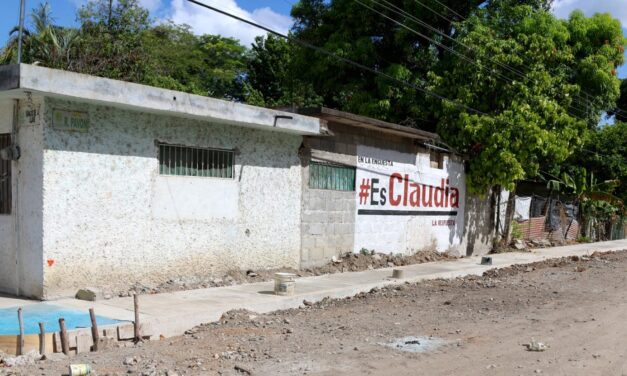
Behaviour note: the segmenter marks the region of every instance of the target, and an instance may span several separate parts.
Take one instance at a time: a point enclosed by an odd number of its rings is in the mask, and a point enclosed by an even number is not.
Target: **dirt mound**
[[[267,281],[272,280],[276,272],[286,272],[293,273],[300,277],[347,272],[352,272],[430,262],[457,259],[447,253],[442,253],[432,250],[420,251],[410,256],[377,253],[365,250],[361,253],[348,253],[322,266],[300,270],[289,268],[284,268],[264,270],[230,270],[220,277],[213,276],[199,277],[184,277],[170,280],[157,286],[151,286],[135,284],[131,289],[115,294],[119,296],[127,296],[134,293],[145,294],[153,294],[212,287],[217,287]]]

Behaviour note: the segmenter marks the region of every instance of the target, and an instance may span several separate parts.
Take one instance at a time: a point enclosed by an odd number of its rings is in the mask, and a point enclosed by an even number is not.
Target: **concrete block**
[[[326,248],[328,244],[327,237],[325,236],[319,236],[315,238],[315,248],[319,248],[321,249]]]
[[[324,259],[330,259],[334,256],[339,255],[340,252],[341,251],[332,246],[330,246],[324,249]]]
[[[61,352],[62,350],[61,341],[59,332],[54,332],[53,335],[53,340],[54,348],[55,352]],[[76,344],[76,340],[77,332],[73,331],[68,331],[68,348],[76,348],[77,342]]]
[[[80,334],[76,336],[75,335],[76,347],[76,354],[90,352],[93,344],[93,340],[91,336],[83,333]]]
[[[301,265],[302,263],[303,262],[308,262],[309,260],[309,252],[310,250],[311,249],[302,247],[301,250],[300,259],[301,257]]]
[[[68,332],[68,336],[69,348],[76,348],[77,344],[76,339],[77,337],[75,332]]]
[[[61,352],[62,350],[60,336],[59,332],[54,332],[53,335],[53,344],[54,348],[53,351],[56,352]]]
[[[80,300],[91,301],[95,301],[99,299],[102,299],[103,295],[101,291],[97,288],[89,287],[90,288],[86,288],[78,290],[75,296],[76,299]]]
[[[309,253],[309,261],[319,261],[324,259],[324,249],[322,248],[313,248],[315,249],[311,249]]]
[[[116,327],[109,327],[111,328],[106,328],[102,329],[102,337],[105,338],[117,340],[118,336]]]
[[[301,243],[302,248],[305,249],[314,248],[315,246],[315,238],[310,236],[303,236]]]
[[[144,323],[140,323],[140,329],[139,327],[140,332],[140,336],[143,338],[150,337],[154,335],[154,329],[151,323],[150,322],[146,322]]]
[[[309,224],[308,233],[310,235],[322,235],[324,231],[324,228],[322,224],[319,223]]]
[[[127,340],[134,339],[134,325],[132,324],[125,324],[117,327],[117,332],[118,340]]]
[[[352,143],[348,143],[346,147],[346,154],[351,155],[356,155],[357,153],[357,148],[356,144]]]

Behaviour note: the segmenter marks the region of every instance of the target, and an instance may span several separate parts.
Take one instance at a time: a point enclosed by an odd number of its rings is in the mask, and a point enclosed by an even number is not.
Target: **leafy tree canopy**
[[[304,82],[311,84],[325,105],[364,115],[438,131],[447,143],[469,158],[468,188],[482,192],[496,184],[511,189],[517,180],[537,176],[539,169],[561,163],[593,133],[603,112],[615,108],[620,90],[615,68],[622,64],[625,41],[619,21],[604,13],[586,17],[580,12],[574,12],[568,21],[556,19],[550,12],[550,1],[534,0],[449,1],[433,0],[302,0],[293,7],[292,14],[296,21],[292,35],[333,53],[373,68],[395,80],[371,73],[308,49],[292,48],[291,62],[294,67],[283,69]],[[450,99],[444,101],[422,93],[410,85],[422,87]],[[289,87],[280,85],[265,97],[279,98]],[[273,52],[262,45],[258,47],[265,55]]]
[[[568,21],[558,20],[550,13],[527,6],[512,7],[481,10],[460,25],[459,40],[472,47],[476,52],[475,64],[465,63],[458,57],[453,58],[450,66],[443,72],[430,72],[430,80],[434,89],[457,102],[481,110],[481,115],[462,110],[449,102],[442,102],[438,130],[445,139],[460,151],[471,156],[469,163],[469,187],[477,192],[496,184],[512,189],[515,181],[537,175],[541,167],[562,163],[576,148],[580,147],[599,122],[602,111],[613,108],[619,95],[619,81],[615,76],[615,68],[623,62],[622,47],[625,43],[619,22],[608,15],[599,14],[587,19],[579,12],[574,12]],[[503,69],[500,63],[505,64],[513,70]]]
[[[31,12],[32,30],[27,30],[24,42],[23,62],[145,84],[198,94],[230,99],[239,99],[243,97],[243,81],[250,52],[236,40],[214,35],[194,35],[188,26],[171,23],[156,24],[150,19],[148,11],[140,6],[138,0],[89,0],[78,12],[79,27],[75,29],[56,27],[48,3],[41,4]],[[17,38],[17,27],[0,55],[0,65],[16,62]]]
[[[250,104],[269,107],[277,107],[296,106],[303,107],[321,105],[323,100],[314,92],[313,85],[300,79],[293,63],[293,55],[298,52],[298,47],[284,39],[270,34],[266,37],[257,37],[252,47],[252,57],[248,63],[247,69],[246,100]]]

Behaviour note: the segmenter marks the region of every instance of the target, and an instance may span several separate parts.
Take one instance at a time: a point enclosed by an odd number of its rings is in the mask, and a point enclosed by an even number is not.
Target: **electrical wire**
[[[503,123],[512,126],[516,125],[500,119],[496,119],[488,114],[482,111],[450,99],[407,81],[399,79],[379,70],[354,61],[350,59],[343,57],[307,42],[289,35],[287,35],[255,22],[230,13],[223,10],[201,2],[197,0],[186,0],[189,2],[242,22],[298,44],[304,47],[312,49],[325,55],[374,74],[379,75],[393,81],[415,89],[425,94],[439,99],[446,102],[450,103],[456,107],[472,113],[482,115],[495,121]]]
[[[595,98],[580,87],[581,93],[587,97],[586,99],[582,98],[581,96],[577,95],[580,104],[584,104],[586,106],[590,106],[591,102],[592,102],[590,98]],[[453,21],[446,18],[441,14],[425,4],[419,0],[413,0],[418,4],[419,4],[428,9],[435,14],[446,19],[453,24]],[[467,19],[449,7],[437,0],[433,0],[445,8],[454,13],[462,19],[459,21],[464,21]],[[624,110],[618,107],[614,109],[618,112],[627,114],[627,110]]]
[[[403,23],[390,17],[358,0],[354,0],[358,3],[385,18],[410,31],[428,40],[460,57],[464,60],[482,69],[487,69],[487,67],[481,66],[471,59],[464,55],[417,31],[409,27]],[[476,52],[475,49],[460,41],[447,35],[431,25],[415,17],[404,10],[385,0],[381,0],[387,4],[376,3],[379,5],[401,16],[407,17],[419,24],[465,47],[472,52]],[[523,73],[505,64],[488,57],[488,60],[511,72],[516,74],[524,80],[527,78]],[[514,80],[502,74],[490,70],[489,73],[494,74],[503,81],[513,85]],[[587,111],[573,105],[569,103],[568,108],[578,111],[582,114],[587,114]],[[584,121],[588,121],[573,113],[568,112],[574,117]]]
[[[399,79],[379,70],[354,61],[331,52],[307,42],[289,35],[284,34],[250,20],[244,18],[230,13],[210,5],[194,0],[187,0],[187,1],[247,24],[251,26],[256,27],[274,35],[281,37],[305,47],[312,49],[325,55],[374,74],[382,76],[390,80],[407,86],[431,96],[450,103],[457,107],[473,113],[491,117],[487,113],[455,101],[436,93],[407,81]]]

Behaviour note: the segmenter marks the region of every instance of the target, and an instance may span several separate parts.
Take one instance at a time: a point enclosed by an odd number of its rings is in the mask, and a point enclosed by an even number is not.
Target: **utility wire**
[[[428,95],[450,103],[458,108],[463,109],[469,112],[485,116],[495,121],[514,126],[513,124],[500,119],[496,119],[490,115],[482,111],[455,101],[407,81],[396,78],[375,68],[372,68],[347,58],[343,57],[307,42],[297,38],[279,32],[250,20],[243,18],[220,9],[200,2],[196,0],[186,0],[189,2],[242,22],[298,44],[304,47],[312,49],[325,55],[374,74],[382,76],[390,80],[412,88]]]
[[[375,13],[389,20],[415,34],[420,36],[425,39],[450,52],[480,69],[481,70],[485,70],[507,84],[511,85],[515,84],[515,81],[501,73],[491,69],[478,63],[466,55],[459,52],[416,30],[393,18],[366,4],[360,0],[355,0],[357,3]],[[440,34],[449,38],[446,34],[441,32],[432,26],[419,19],[415,19],[420,23]],[[569,104],[568,107],[582,112],[580,113],[586,113],[582,109]],[[464,46],[473,52],[475,50],[464,43],[456,41]],[[400,13],[384,5],[379,3],[379,5],[383,5],[388,10],[390,10],[402,16]],[[569,113],[574,117],[584,121],[586,120],[573,113]],[[412,16],[401,9],[407,16],[416,18]],[[523,74],[519,74],[523,79],[527,79]],[[490,60],[501,66],[498,62],[491,59]],[[508,69],[513,72],[512,68]],[[450,38],[454,41],[456,39]]]
[[[444,8],[446,9],[461,19],[464,20],[464,17],[453,9],[449,7],[443,3],[437,0],[432,0],[439,4]]]
[[[312,49],[325,55],[336,59],[345,63],[384,77],[390,80],[407,86],[431,96],[450,103],[457,107],[473,113],[491,117],[487,113],[455,101],[407,81],[399,79],[379,70],[354,61],[350,59],[346,58],[302,40],[282,33],[274,30],[250,20],[246,19],[212,6],[200,2],[196,0],[187,0],[187,1],[247,24],[288,40],[298,44],[304,47]]]
[[[436,44],[457,55],[481,69],[486,67],[483,67],[473,61],[470,61],[468,57],[457,52],[443,45],[439,42],[415,30],[400,22],[365,4],[359,0],[355,0],[357,3],[404,28]],[[411,19],[435,32],[452,40],[464,46],[470,50],[474,51],[473,48],[451,37],[429,24],[417,18],[386,0],[381,0],[399,11],[398,12],[383,4],[378,3],[388,10],[392,11],[397,14],[402,16],[404,15]],[[510,67],[512,71],[525,78],[524,74]],[[503,81],[503,76],[508,83],[514,83],[514,81],[509,81],[510,79],[502,75],[499,75]],[[607,156],[602,154],[596,153],[595,154],[602,157],[613,158],[613,156]],[[584,112],[582,109],[569,105],[570,108]],[[586,121],[575,114],[571,113],[572,116],[581,120]],[[590,152],[588,149],[583,151]],[[493,61],[498,64],[499,62]]]
[[[385,4],[378,3],[378,4],[391,11],[401,16],[407,17],[419,24],[452,41],[465,47],[470,51],[476,53],[476,50],[472,47],[450,36],[427,23],[421,20],[404,10],[386,0],[382,0]],[[498,61],[488,56],[488,60],[492,61],[495,64],[519,76],[522,80],[526,80],[528,78],[522,72],[504,63]],[[574,104],[569,104],[569,108],[579,111],[582,114],[587,115],[587,111],[581,108],[574,106]],[[587,107],[590,103],[582,103],[579,99],[579,103]],[[399,21],[394,20],[395,23],[402,25]],[[581,117],[571,113],[574,117],[579,118]],[[573,97],[574,101],[578,99],[577,97]],[[508,82],[510,79],[508,76],[507,78]],[[396,8],[392,10],[390,7]],[[402,27],[406,27],[403,23]],[[503,74],[498,76],[503,77]],[[382,15],[379,11],[378,13]]]
[[[590,98],[595,98],[590,94],[585,91],[586,90],[581,89],[581,93],[586,96],[586,99],[578,95],[579,103],[589,107],[592,101]],[[443,18],[452,23],[453,21],[445,17],[440,13],[434,10],[419,0],[414,0],[416,3],[421,5],[429,10],[435,14]],[[461,21],[465,21],[467,19],[449,7],[437,0],[433,0],[443,7],[452,12],[461,18]],[[627,114],[627,111],[617,107],[614,109],[618,112]]]
[[[435,44],[459,57],[473,65],[477,66],[480,69],[488,69],[488,72],[496,75],[502,79],[508,82],[510,79],[499,72],[494,71],[482,66],[467,56],[457,51],[452,48],[447,46],[424,34],[406,25],[401,22],[394,19],[359,0],[354,0],[359,4],[373,12],[378,14],[383,17],[389,20],[411,32]]]

